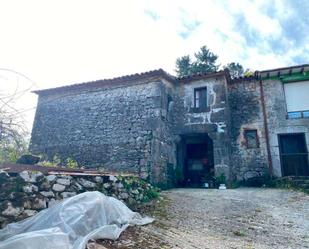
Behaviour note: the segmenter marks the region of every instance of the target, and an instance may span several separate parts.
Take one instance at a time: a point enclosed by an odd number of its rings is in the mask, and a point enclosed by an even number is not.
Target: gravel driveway
[[[204,249],[208,248],[215,249],[225,248],[238,249],[282,248],[286,249],[309,248],[309,196],[302,193],[284,190],[272,189],[240,188],[231,190],[179,189],[163,192],[164,199],[153,213],[157,219],[155,223],[144,227],[132,228],[123,234],[119,241],[111,243],[101,242],[106,248],[174,248],[191,249],[195,248]]]

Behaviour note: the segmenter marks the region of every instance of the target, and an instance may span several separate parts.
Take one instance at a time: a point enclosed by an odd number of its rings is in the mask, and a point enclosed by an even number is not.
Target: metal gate
[[[308,152],[304,133],[295,133],[293,134],[279,134],[279,146],[280,156],[281,162],[282,176],[309,176],[308,159]]]

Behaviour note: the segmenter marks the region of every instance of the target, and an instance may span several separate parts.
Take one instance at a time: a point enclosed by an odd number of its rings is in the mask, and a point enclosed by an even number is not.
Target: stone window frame
[[[193,106],[190,111],[194,113],[205,112],[210,111],[210,109],[208,105],[208,91],[207,86],[201,86],[203,87],[199,87],[192,89],[194,90],[193,97]],[[197,101],[200,99],[197,96],[197,92],[202,91],[200,90],[205,90],[206,94],[206,99],[205,104],[206,102],[206,106],[203,106],[197,105]]]
[[[205,86],[203,87],[194,88],[194,108],[206,108],[207,106],[207,101],[208,100],[207,96],[208,98],[207,93],[207,87]],[[206,102],[205,100],[206,106],[200,106],[200,96],[197,95],[198,92],[202,91],[205,90],[206,94]],[[198,106],[197,104],[198,101]]]
[[[246,147],[248,149],[255,149],[260,148],[260,144],[259,140],[258,131],[257,129],[244,129],[244,135]],[[250,145],[248,141],[248,134],[253,132],[255,135],[255,146]]]

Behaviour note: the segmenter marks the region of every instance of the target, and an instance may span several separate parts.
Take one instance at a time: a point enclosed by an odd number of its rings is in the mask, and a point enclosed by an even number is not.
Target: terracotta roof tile
[[[40,90],[32,91],[35,93],[40,95],[41,94],[46,94],[60,92],[70,90],[75,90],[92,88],[99,87],[107,85],[111,85],[121,83],[127,82],[131,82],[137,80],[146,79],[152,77],[161,77],[169,81],[174,82],[176,78],[173,76],[169,74],[162,69],[161,69],[149,71],[146,72],[133,74],[114,78],[109,79],[105,79],[88,82],[81,83],[70,85],[53,88]]]
[[[273,69],[261,71],[255,71],[253,76],[248,76],[231,79],[228,70],[222,70],[217,72],[211,73],[203,73],[185,77],[178,78],[174,76],[169,74],[162,69],[160,69],[139,73],[118,77],[109,79],[105,79],[87,82],[47,89],[32,91],[35,93],[41,95],[54,93],[73,90],[77,90],[93,88],[105,86],[111,86],[122,83],[127,83],[138,80],[146,79],[152,77],[160,77],[165,79],[171,82],[176,83],[180,82],[185,83],[197,80],[210,78],[220,76],[225,76],[229,83],[234,83],[253,80],[258,79],[261,75],[288,71],[286,70],[292,71],[304,68],[307,70],[309,68],[309,64],[305,64],[296,66]]]

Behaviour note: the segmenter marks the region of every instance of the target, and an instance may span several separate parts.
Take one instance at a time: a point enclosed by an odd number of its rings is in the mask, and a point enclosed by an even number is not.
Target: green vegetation
[[[146,189],[144,195],[143,200],[141,201],[145,202],[149,202],[151,200],[159,198],[159,194],[158,189],[153,187],[153,188]]]
[[[59,156],[57,155],[54,156],[52,161],[46,160],[40,161],[38,164],[41,166],[52,167],[56,167],[60,165],[61,161]],[[45,157],[41,155],[40,157],[43,158]]]
[[[63,166],[68,168],[75,169],[80,168],[77,162],[77,161],[70,157],[63,161],[60,159],[59,155],[55,155],[52,161],[44,160],[39,162],[38,164],[42,166],[51,167],[56,167]],[[43,158],[43,156],[40,157]]]
[[[305,177],[285,177],[281,178],[276,178],[269,182],[266,186],[269,187],[274,187],[278,188],[294,190],[303,192],[309,194],[309,179]]]
[[[202,46],[198,52],[194,54],[194,59],[192,60],[190,56],[186,55],[176,59],[176,72],[178,77],[185,77],[194,75],[199,74],[204,74],[217,72],[220,68],[220,64],[218,62],[218,55],[214,54],[207,46]],[[226,69],[230,71],[231,78],[234,78],[244,76],[250,76],[254,74],[248,69],[244,70],[243,66],[239,63],[235,62],[231,62],[223,66],[221,69]]]
[[[79,168],[79,166],[77,162],[73,159],[71,158],[67,158],[66,161],[66,165],[64,165],[68,168],[74,169]]]
[[[231,77],[231,78],[235,78],[239,77],[244,76],[245,71],[243,67],[240,63],[232,62],[230,63],[229,63],[222,68],[227,69],[228,69],[230,73]]]
[[[222,184],[226,184],[226,177],[224,173],[220,174],[220,175],[215,177],[215,183],[218,185]]]
[[[17,140],[5,139],[6,138],[1,139],[1,133],[0,136],[0,163],[8,162],[15,163],[18,158],[22,155],[26,153],[27,153],[27,144],[26,140],[24,140],[22,136],[18,137],[18,139]]]
[[[176,60],[176,70],[178,77],[184,77],[200,73],[208,73],[215,72],[219,69],[219,65],[217,63],[218,56],[213,53],[205,46],[202,46],[198,52],[194,54],[195,58],[195,59],[192,63],[189,55],[188,55],[181,57]]]
[[[233,231],[233,233],[234,235],[242,237],[246,235],[244,231],[242,230],[237,230]]]

